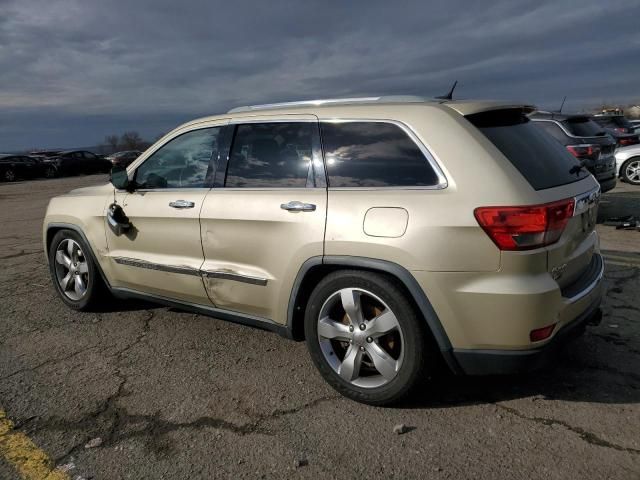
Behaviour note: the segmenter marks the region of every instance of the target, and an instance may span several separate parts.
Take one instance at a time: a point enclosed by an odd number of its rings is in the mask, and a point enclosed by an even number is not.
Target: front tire
[[[372,405],[389,405],[397,402],[409,395],[435,364],[436,354],[428,339],[426,326],[405,294],[391,278],[379,274],[355,270],[344,270],[330,274],[320,281],[310,296],[305,313],[305,333],[307,345],[312,361],[326,381],[338,392],[356,401]]]
[[[631,184],[636,185],[640,185],[640,157],[636,157],[629,159],[622,165],[621,170],[621,176],[624,181]]]
[[[88,246],[79,234],[71,230],[60,230],[54,236],[49,249],[49,267],[53,283],[59,296],[67,306],[75,310],[84,311],[90,310],[97,306],[104,297],[107,289],[100,275],[98,268],[93,259]]]
[[[3,175],[3,179],[8,182],[12,182],[16,180],[17,178],[16,172],[11,168],[7,168],[4,172]]]

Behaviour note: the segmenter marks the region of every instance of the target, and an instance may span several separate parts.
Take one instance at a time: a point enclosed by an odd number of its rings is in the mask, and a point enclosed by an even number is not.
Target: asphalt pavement
[[[41,229],[48,198],[78,187],[107,181],[105,175],[0,184],[0,480],[26,478],[40,464],[65,479],[330,478],[393,478],[564,479],[577,478],[640,479],[640,233],[598,225],[606,260],[604,319],[565,349],[556,365],[539,373],[513,377],[459,378],[444,374],[424,385],[419,395],[397,408],[371,408],[340,397],[320,378],[302,344],[259,330],[155,305],[114,300],[99,313],[72,312],[55,296],[42,249]],[[640,212],[640,188],[621,184],[603,197],[600,218]],[[19,473],[12,464],[27,458],[31,462]],[[395,425],[406,425],[404,434],[393,433]]]

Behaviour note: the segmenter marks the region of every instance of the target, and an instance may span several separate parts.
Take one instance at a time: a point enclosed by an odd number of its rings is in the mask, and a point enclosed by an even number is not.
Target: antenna
[[[562,109],[566,100],[567,96],[564,96],[564,97],[562,101],[561,105],[558,111],[558,113],[561,113],[562,111]]]
[[[438,99],[447,100],[452,100],[453,93],[457,85],[458,81],[454,81],[453,85],[450,90],[446,95],[441,96],[437,96],[434,98]]]

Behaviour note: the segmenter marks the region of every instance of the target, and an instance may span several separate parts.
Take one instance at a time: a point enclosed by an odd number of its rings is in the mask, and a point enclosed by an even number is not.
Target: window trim
[[[411,126],[399,120],[367,118],[340,118],[331,117],[327,118],[319,118],[320,131],[322,123],[383,123],[395,125],[405,132],[422,153],[425,159],[436,175],[438,183],[433,185],[425,186],[406,186],[352,187],[333,187],[329,186],[328,191],[371,190],[442,190],[447,188],[449,184],[447,178],[435,157],[424,143],[418,137]],[[322,147],[323,161],[328,184],[328,173],[326,170],[325,149],[323,143]]]
[[[198,128],[194,128],[178,132],[176,135],[172,136],[147,155],[140,163],[136,164],[132,171],[128,176],[130,181],[135,181],[138,173],[138,169],[158,152],[174,140],[180,137],[193,132],[208,129],[217,128],[221,129],[220,136],[226,133],[227,122],[223,124],[201,126]],[[209,159],[209,167],[214,169],[212,179],[205,185],[201,187],[183,187],[161,188],[136,188],[135,192],[153,192],[176,191],[181,191],[210,190],[214,185],[217,172],[217,162],[220,157],[221,149],[219,149],[219,154],[218,159],[214,159],[212,154]],[[228,146],[224,143],[222,147],[226,148]],[[222,152],[228,155],[228,151]],[[136,163],[140,157],[134,162]]]
[[[320,131],[320,126],[317,118],[288,118],[284,117],[272,118],[267,119],[239,117],[239,118],[230,119],[228,126],[231,133],[229,142],[223,167],[220,163],[219,173],[224,173],[220,182],[217,175],[214,188],[229,191],[266,191],[289,190],[298,190],[321,189],[326,190],[327,186],[327,180]],[[312,158],[307,175],[307,182],[305,186],[297,187],[287,187],[283,186],[275,187],[227,187],[226,184],[231,152],[235,141],[238,126],[248,124],[267,124],[269,123],[314,123],[316,127],[313,132],[312,137]],[[313,162],[317,159],[322,163],[321,167],[317,168]],[[309,178],[312,178],[314,184],[310,185]]]
[[[537,122],[546,122],[555,124],[561,129],[563,133],[569,137],[578,139],[593,138],[600,138],[603,136],[579,136],[575,135],[568,131],[564,125],[560,121],[552,119],[538,119],[529,117],[530,121]]]

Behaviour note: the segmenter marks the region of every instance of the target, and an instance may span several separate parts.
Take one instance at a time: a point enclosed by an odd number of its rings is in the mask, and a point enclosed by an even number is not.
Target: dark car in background
[[[529,117],[538,127],[546,131],[562,144],[572,155],[578,159],[587,170],[593,174],[600,184],[602,193],[608,191],[615,187],[616,183],[615,151],[616,143],[612,137],[588,115],[582,114],[569,114],[539,111]]]
[[[130,164],[140,156],[142,152],[135,150],[128,150],[114,153],[105,157],[108,160],[115,166],[116,165],[126,167]]]
[[[102,173],[107,173],[111,170],[112,166],[111,162],[100,156],[88,151],[80,150],[74,150],[72,151],[64,151],[53,157],[49,160],[56,166],[59,175],[89,174]]]
[[[626,119],[624,115],[603,113],[594,115],[592,120],[603,128],[615,138],[617,147],[623,147],[638,144],[640,143],[640,135],[635,130],[633,124]]]
[[[14,181],[20,179],[28,179],[40,177],[48,177],[53,176],[49,166],[38,159],[26,155],[4,154],[0,156],[0,179],[4,181]]]

